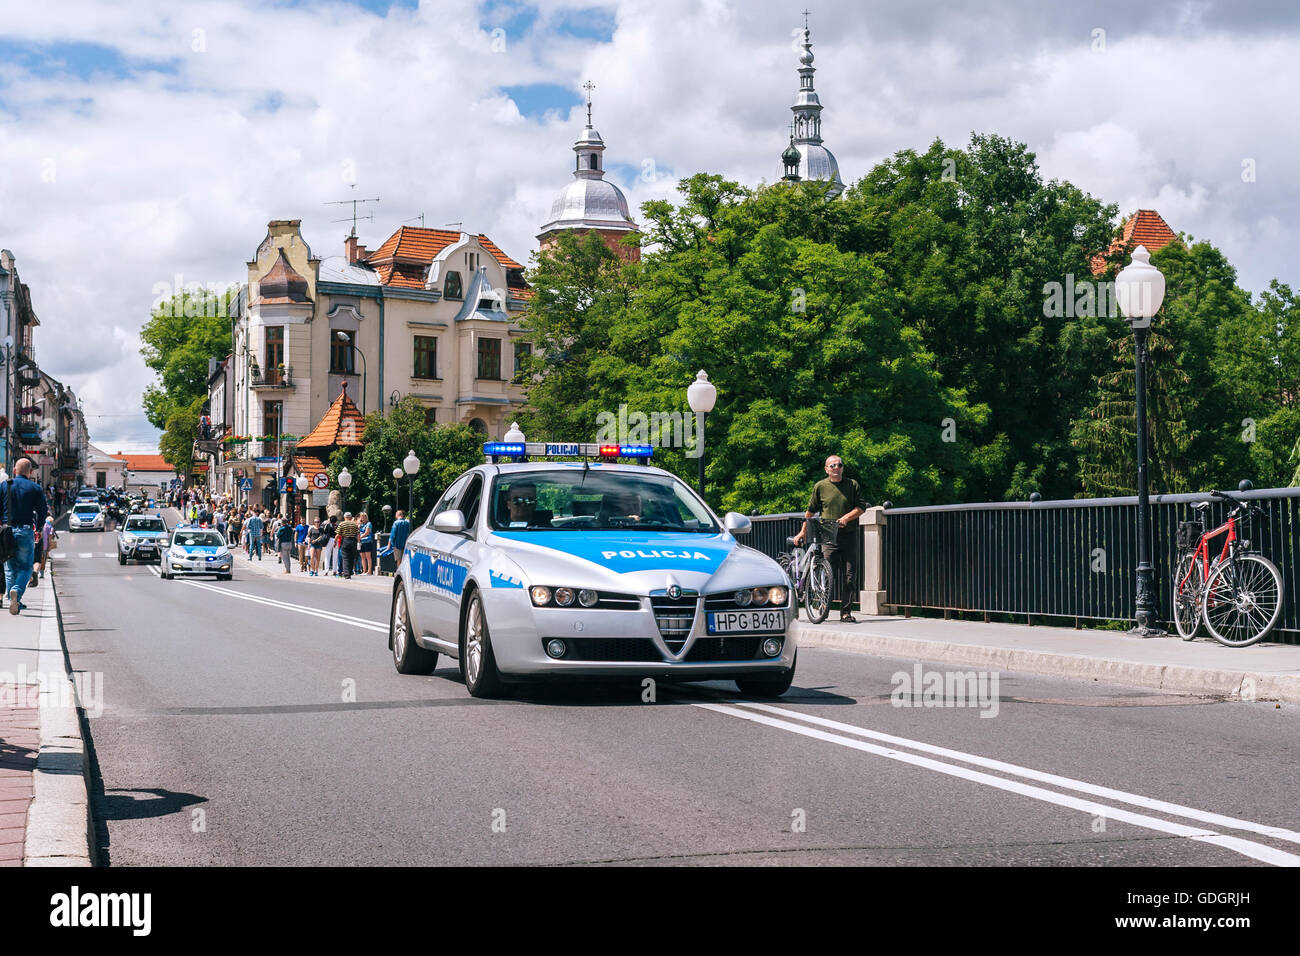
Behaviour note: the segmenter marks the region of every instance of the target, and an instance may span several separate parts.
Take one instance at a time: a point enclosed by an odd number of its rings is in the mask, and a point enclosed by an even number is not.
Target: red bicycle
[[[1174,614],[1176,629],[1185,641],[1194,640],[1202,618],[1213,637],[1225,646],[1242,647],[1257,643],[1272,630],[1281,614],[1283,585],[1281,573],[1273,563],[1258,553],[1250,551],[1250,540],[1238,535],[1238,520],[1245,530],[1253,517],[1267,518],[1265,509],[1217,490],[1211,495],[1235,504],[1224,524],[1206,532],[1202,521],[1180,522],[1178,530],[1179,557],[1174,576]],[[1226,533],[1220,554],[1211,561],[1209,541]],[[1203,513],[1212,502],[1200,501],[1192,506]]]

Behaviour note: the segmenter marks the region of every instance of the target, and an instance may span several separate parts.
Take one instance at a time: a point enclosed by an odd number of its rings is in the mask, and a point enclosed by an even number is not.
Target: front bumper
[[[129,560],[160,560],[162,549],[156,545],[140,543],[129,545],[121,545],[118,550],[122,556]]]
[[[167,560],[167,569],[169,573],[181,575],[230,574],[233,564],[233,559],[229,556],[214,560],[200,559],[182,559],[169,556]]]
[[[786,625],[783,632],[718,636],[707,633],[705,609],[698,603],[685,642],[675,652],[661,634],[649,598],[641,597],[638,610],[533,608],[526,589],[490,588],[481,590],[497,664],[504,678],[651,677],[669,680],[710,680],[788,671],[794,664],[796,645],[791,629],[795,609],[785,607]],[[563,639],[572,651],[563,658],[552,658],[544,651],[547,640]],[[768,637],[781,641],[781,651],[776,657],[761,657],[761,645]]]

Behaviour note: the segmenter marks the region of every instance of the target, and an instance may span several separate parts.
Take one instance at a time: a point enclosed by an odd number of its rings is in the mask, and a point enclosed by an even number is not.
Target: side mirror
[[[748,517],[737,512],[728,512],[724,518],[724,525],[728,532],[734,534],[745,534],[750,532],[751,528],[751,522]]]
[[[466,527],[464,515],[460,510],[447,510],[435,516],[433,525],[434,530],[445,533],[455,534],[463,532]]]

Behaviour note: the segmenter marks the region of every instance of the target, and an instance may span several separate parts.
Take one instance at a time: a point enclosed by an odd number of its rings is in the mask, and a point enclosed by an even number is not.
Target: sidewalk
[[[91,866],[89,801],[86,783],[86,757],[78,718],[76,690],[66,671],[52,574],[49,570],[37,588],[28,588],[23,601],[29,608],[16,617],[0,610],[0,866]]]
[[[915,617],[880,616],[861,618],[854,624],[841,624],[831,619],[817,626],[801,621],[794,626],[799,644],[848,650],[888,657],[915,659],[989,669],[1001,669],[1146,687],[1172,692],[1250,700],[1274,700],[1300,704],[1300,646],[1264,643],[1244,648],[1221,646],[1206,634],[1187,644],[1177,636],[1141,639],[1119,631],[974,622]]]
[[[288,575],[283,574],[283,567],[278,554],[273,555],[264,551],[262,560],[249,559],[244,556],[242,548],[232,550],[234,557],[234,573],[237,578],[241,574],[252,574],[274,579],[300,581],[346,589],[391,592],[393,580],[391,576],[354,574],[349,580],[333,575],[325,576],[323,572],[314,577],[298,570],[298,562],[296,554],[292,561],[292,572]]]

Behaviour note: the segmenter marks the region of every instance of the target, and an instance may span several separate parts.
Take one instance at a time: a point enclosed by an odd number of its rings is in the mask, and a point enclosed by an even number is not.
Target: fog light
[[[565,642],[558,639],[553,639],[548,641],[545,648],[548,655],[553,658],[558,659],[564,657],[567,650]]]
[[[575,597],[573,589],[565,587],[555,589],[554,600],[558,606],[567,607],[572,605]]]
[[[788,598],[788,593],[786,588],[777,586],[770,589],[770,603],[779,606],[784,606]]]
[[[550,602],[551,596],[551,592],[549,588],[542,586],[534,586],[530,588],[530,596],[534,605],[539,606],[545,606]]]
[[[584,589],[579,592],[578,599],[581,605],[588,608],[592,607],[598,602],[598,594],[595,590],[589,589]]]
[[[735,593],[734,598],[736,604],[742,607],[746,607],[751,603],[752,597],[752,593],[748,590],[740,590]]]
[[[782,645],[781,641],[773,638],[769,638],[763,642],[762,649],[764,655],[768,657],[777,657],[781,653]]]

